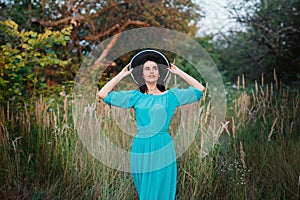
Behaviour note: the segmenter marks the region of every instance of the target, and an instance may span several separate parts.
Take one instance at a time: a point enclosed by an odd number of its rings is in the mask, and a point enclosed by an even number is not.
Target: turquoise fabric
[[[115,91],[110,92],[104,100],[107,104],[123,108],[134,108],[136,113],[137,133],[134,137],[131,150],[130,161],[132,175],[140,200],[171,200],[175,199],[176,189],[177,170],[176,167],[176,155],[172,138],[169,134],[168,131],[172,116],[178,106],[184,105],[198,101],[203,96],[202,92],[192,87],[190,87],[185,89],[173,88],[160,95],[154,95],[144,94],[136,90],[122,91],[115,92]]]

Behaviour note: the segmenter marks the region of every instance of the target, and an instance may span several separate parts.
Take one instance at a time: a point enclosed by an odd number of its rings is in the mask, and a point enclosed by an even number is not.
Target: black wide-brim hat
[[[130,61],[129,70],[133,69],[131,76],[133,80],[139,87],[145,84],[145,82],[142,76],[143,68],[144,63],[148,61],[153,61],[157,63],[160,76],[157,83],[161,85],[165,85],[170,73],[168,69],[166,69],[170,67],[170,63],[166,56],[162,53],[156,50],[152,49],[149,49],[138,52]]]

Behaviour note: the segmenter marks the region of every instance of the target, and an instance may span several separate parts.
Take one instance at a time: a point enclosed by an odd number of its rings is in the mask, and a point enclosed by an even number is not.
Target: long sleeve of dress
[[[195,88],[190,86],[191,87],[189,87],[185,89],[173,88],[172,91],[176,97],[178,105],[179,106],[196,102],[200,100],[203,96],[203,92]]]
[[[137,99],[138,91],[136,90],[131,90],[127,91],[112,91],[102,100],[106,103],[117,107],[126,108],[130,108],[134,107],[134,105]]]

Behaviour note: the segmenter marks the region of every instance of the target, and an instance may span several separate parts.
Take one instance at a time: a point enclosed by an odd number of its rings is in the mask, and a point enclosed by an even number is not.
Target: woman
[[[98,96],[104,100],[107,104],[124,108],[134,108],[136,113],[137,133],[134,137],[131,149],[130,163],[133,179],[140,199],[159,200],[164,200],[175,199],[177,171],[176,166],[176,155],[173,142],[168,130],[172,117],[176,107],[198,101],[203,96],[204,86],[195,79],[181,70],[176,66],[169,63],[168,59],[159,51],[149,49],[140,52],[133,57],[130,63],[125,67],[99,91]],[[191,86],[186,89],[173,88],[166,91],[165,84],[170,73],[179,76]],[[139,90],[120,91],[116,92],[112,90],[122,79],[130,74],[134,82],[139,86]]]

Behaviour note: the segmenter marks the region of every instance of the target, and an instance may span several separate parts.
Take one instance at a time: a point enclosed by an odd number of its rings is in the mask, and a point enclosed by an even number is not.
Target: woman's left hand
[[[179,75],[180,71],[181,71],[178,67],[173,64],[171,64],[170,68],[167,68],[172,74]]]

